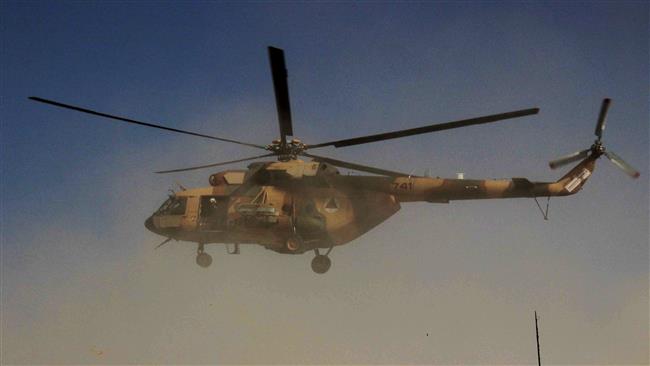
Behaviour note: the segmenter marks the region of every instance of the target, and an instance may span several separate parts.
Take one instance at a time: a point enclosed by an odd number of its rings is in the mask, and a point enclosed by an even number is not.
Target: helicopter
[[[205,250],[206,244],[225,244],[228,254],[240,254],[240,244],[256,244],[281,254],[299,254],[314,251],[311,269],[318,274],[326,273],[331,267],[330,254],[334,247],[349,243],[383,222],[400,210],[401,204],[412,202],[446,203],[457,200],[516,198],[534,198],[546,219],[548,210],[545,214],[536,198],[573,195],[580,191],[593,172],[598,159],[604,156],[632,178],[639,178],[639,172],[614,153],[606,149],[602,140],[610,99],[603,99],[595,130],[596,139],[590,147],[549,162],[549,166],[554,169],[579,161],[569,172],[553,182],[532,182],[526,178],[494,179],[435,178],[404,173],[313,154],[312,149],[332,146],[339,148],[495,122],[537,114],[540,108],[532,108],[371,135],[312,144],[307,144],[294,137],[284,51],[275,47],[268,47],[280,136],[270,144],[264,145],[199,133],[118,116],[34,96],[31,100],[104,118],[222,142],[237,144],[263,150],[266,154],[210,164],[155,172],[161,174],[212,168],[237,163],[275,157],[277,160],[251,162],[246,169],[219,171],[209,176],[209,186],[190,189],[180,186],[180,190],[173,192],[145,222],[147,230],[167,238],[156,249],[173,240],[197,243],[196,263],[203,268],[211,266],[212,258]],[[338,168],[373,174],[369,175],[342,175]]]

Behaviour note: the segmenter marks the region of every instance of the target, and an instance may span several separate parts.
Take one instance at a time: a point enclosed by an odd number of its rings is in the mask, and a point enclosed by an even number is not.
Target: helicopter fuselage
[[[211,186],[179,191],[169,197],[157,212],[148,219],[144,226],[155,233],[175,239],[203,244],[217,243],[258,244],[281,253],[300,253],[318,248],[329,248],[350,242],[386,220],[400,209],[400,203],[409,202],[447,203],[455,200],[527,197],[544,197],[570,195],[578,191],[594,169],[594,159],[586,159],[557,182],[531,182],[524,178],[477,180],[406,176],[398,177],[341,175],[336,168],[325,163],[296,160],[250,164],[248,171],[234,170],[217,173],[210,177]],[[287,248],[287,240],[297,236],[302,244],[295,248]]]

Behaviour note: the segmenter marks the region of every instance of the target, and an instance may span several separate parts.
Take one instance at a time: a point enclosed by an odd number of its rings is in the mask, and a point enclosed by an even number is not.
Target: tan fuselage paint
[[[231,195],[240,185],[223,185],[183,190],[175,195],[188,197],[186,213],[179,217],[153,217],[156,223],[176,231],[163,233],[176,239],[204,243],[256,243],[271,249],[281,249],[289,236],[296,230],[291,218],[309,207],[314,209],[313,215],[325,220],[324,230],[311,246],[323,248],[350,242],[384,221],[399,210],[401,202],[418,202],[446,203],[456,200],[564,196],[574,194],[580,190],[595,168],[595,158],[587,158],[556,182],[531,182],[524,178],[489,180],[454,179],[419,177],[347,176],[329,172],[321,177],[318,185],[307,184],[303,179],[315,179],[320,167],[311,163],[293,167],[284,163],[272,163],[274,169],[289,167],[293,179],[290,184],[275,186],[260,186],[261,194],[255,197]],[[227,226],[224,230],[207,232],[198,229],[200,196],[215,196],[228,197]],[[242,225],[242,216],[236,209],[243,204],[249,204],[256,198],[277,211],[277,222],[264,227],[250,227]]]

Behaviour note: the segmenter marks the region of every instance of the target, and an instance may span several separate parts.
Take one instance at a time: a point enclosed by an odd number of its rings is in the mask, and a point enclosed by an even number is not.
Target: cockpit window
[[[186,209],[187,197],[171,197],[167,200],[166,200],[156,212],[156,215],[183,215]]]

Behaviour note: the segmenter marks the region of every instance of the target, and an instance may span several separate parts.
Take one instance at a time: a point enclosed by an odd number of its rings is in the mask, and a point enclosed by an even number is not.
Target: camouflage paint
[[[147,228],[161,235],[197,243],[224,243],[257,244],[278,252],[296,254],[317,248],[326,248],[345,244],[357,238],[383,222],[398,211],[402,202],[418,202],[447,203],[456,200],[497,199],[509,198],[565,196],[579,192],[593,172],[597,156],[589,156],[556,182],[531,182],[525,178],[491,180],[451,179],[408,176],[398,177],[366,176],[343,176],[333,167],[324,163],[295,160],[284,162],[256,163],[251,165],[244,181],[242,177],[242,171],[227,171],[214,174],[209,178],[213,186],[180,191],[176,193],[176,197],[187,197],[186,213],[180,216],[152,215],[153,225],[147,224]],[[227,224],[225,230],[205,231],[198,226],[200,196],[228,197]],[[251,224],[238,209],[251,203],[273,212],[272,223]],[[301,249],[291,250],[286,247],[287,240],[295,234],[305,238]]]

